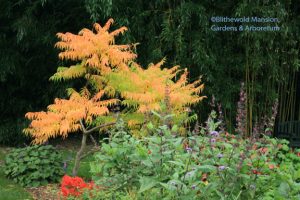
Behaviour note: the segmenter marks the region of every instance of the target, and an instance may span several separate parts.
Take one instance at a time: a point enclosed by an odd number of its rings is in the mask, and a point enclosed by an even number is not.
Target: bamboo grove
[[[251,133],[255,123],[267,115],[271,116],[271,108],[275,101],[279,98],[279,112],[277,122],[299,120],[300,99],[298,90],[299,68],[299,40],[300,28],[299,14],[300,8],[296,1],[176,1],[156,2],[138,3],[130,10],[123,9],[126,2],[114,2],[114,4],[102,4],[102,9],[96,12],[92,4],[88,4],[88,9],[94,20],[111,15],[115,16],[126,24],[132,32],[132,37],[142,37],[149,48],[143,48],[137,49],[151,55],[156,59],[163,55],[167,55],[168,62],[174,64],[178,62],[189,68],[191,81],[202,73],[206,84],[206,91],[209,97],[215,96],[222,105],[228,130],[235,127],[236,104],[241,82],[245,82],[245,87],[247,99],[246,103],[247,117],[247,134]],[[281,21],[277,24],[282,30],[278,32],[214,32],[210,30],[212,23],[210,19],[213,16],[227,16],[232,17],[255,16],[276,17]],[[200,105],[197,110],[201,119],[206,119],[205,113],[207,106]],[[151,40],[151,35],[156,35],[161,40]],[[147,31],[134,29],[143,25]],[[143,13],[143,17],[138,17],[138,13]],[[148,58],[141,57],[142,62]],[[169,45],[161,45],[162,41]]]

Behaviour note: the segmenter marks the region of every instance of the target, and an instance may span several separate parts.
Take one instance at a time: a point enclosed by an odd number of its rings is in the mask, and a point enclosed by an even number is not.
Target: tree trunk
[[[104,127],[116,124],[115,123],[115,122],[108,123],[106,124],[100,125],[91,129],[87,130],[84,125],[82,120],[80,120],[80,124],[83,132],[83,135],[80,149],[79,150],[76,155],[74,166],[72,172],[73,176],[76,176],[78,172],[80,166],[80,162],[83,156],[83,153],[86,147],[87,137],[94,131],[103,127]],[[94,141],[92,142],[97,142],[93,139],[93,137],[90,138]],[[95,143],[95,147],[97,144]]]
[[[75,161],[72,173],[74,177],[75,176],[76,176],[78,172],[79,166],[80,168],[80,163],[81,157],[86,147],[86,143],[88,134],[87,133],[83,133],[83,135],[80,149],[79,150],[76,155]]]

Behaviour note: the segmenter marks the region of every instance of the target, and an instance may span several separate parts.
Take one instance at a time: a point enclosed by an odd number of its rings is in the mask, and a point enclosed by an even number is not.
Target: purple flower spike
[[[223,170],[227,167],[224,166],[219,166],[219,170]]]
[[[186,147],[186,151],[191,152],[192,150],[192,148],[188,147]]]
[[[210,139],[211,144],[212,143],[215,143],[217,141],[215,140],[217,139],[214,138]]]
[[[195,190],[196,189],[196,185],[192,185],[192,189]]]
[[[219,158],[222,158],[223,156],[224,155],[220,153],[216,156]]]
[[[214,137],[218,137],[219,135],[220,134],[216,131],[212,131],[211,133],[210,131],[210,135]]]

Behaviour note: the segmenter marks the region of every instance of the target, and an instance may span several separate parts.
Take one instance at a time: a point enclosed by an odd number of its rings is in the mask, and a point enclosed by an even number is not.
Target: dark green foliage
[[[26,121],[22,119],[18,119],[16,120],[9,120],[1,121],[0,124],[0,143],[1,145],[12,146],[17,146],[24,145],[24,143],[26,143],[30,141],[30,138],[25,135],[22,132],[23,128],[27,127],[28,125],[27,121]]]
[[[23,148],[16,149],[11,152],[6,156],[5,161],[5,172],[6,176],[14,181],[19,183],[23,186],[31,186],[35,187],[49,183],[58,182],[63,174],[63,166],[62,158],[61,154],[57,151],[53,147],[49,145],[45,146],[38,146],[36,145]]]
[[[1,23],[0,32],[0,89],[1,93],[0,98],[0,120],[10,118],[13,122],[16,118],[24,117],[24,114],[29,111],[39,110],[53,101],[54,96],[60,96],[61,98],[66,89],[58,84],[49,84],[49,77],[55,72],[58,65],[63,63],[58,63],[57,50],[53,48],[56,41],[56,33],[67,31],[76,32],[82,27],[86,27],[90,25],[89,16],[83,5],[84,1],[60,0],[56,1],[48,0],[39,0],[29,1],[11,0],[13,1],[0,0],[0,19]]]
[[[278,1],[274,0],[266,1],[212,1],[208,0],[200,1],[193,0],[181,1],[139,1],[134,3],[130,1],[93,0],[86,4],[89,12],[94,21],[102,20],[112,16],[119,24],[127,26],[129,31],[124,40],[141,43],[137,48],[139,60],[143,65],[147,65],[150,60],[159,60],[163,57],[167,56],[167,65],[180,64],[183,68],[188,67],[191,81],[202,75],[205,86],[205,95],[210,96],[215,95],[217,101],[221,103],[224,110],[225,120],[229,128],[233,126],[240,82],[245,82],[249,99],[248,112],[253,117],[247,121],[259,121],[265,114],[269,115],[274,99],[281,93],[280,107],[285,111],[280,111],[280,115],[285,115],[282,120],[293,118],[299,108],[294,108],[294,97],[295,91],[292,86],[293,75],[299,67],[299,41],[300,31],[299,4],[295,1]],[[209,20],[213,16],[243,17],[241,16],[276,17],[281,21],[277,25],[282,29],[278,32],[215,32],[210,29],[213,23]],[[209,112],[207,105],[203,104],[197,108],[197,113],[201,114],[200,119],[205,119]],[[219,22],[219,26],[225,25]],[[226,23],[230,26],[234,24]]]

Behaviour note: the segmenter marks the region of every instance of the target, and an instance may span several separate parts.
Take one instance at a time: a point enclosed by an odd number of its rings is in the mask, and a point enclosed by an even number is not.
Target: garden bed
[[[43,199],[52,200],[57,200],[59,196],[58,195],[60,191],[60,183],[52,184],[48,184],[44,186],[34,187],[25,187],[25,188],[9,179],[4,175],[3,166],[4,168],[4,160],[5,156],[14,148],[1,146],[0,149],[0,197],[5,197],[5,200],[39,200]],[[79,142],[76,137],[64,140],[58,139],[51,142],[55,147],[57,149],[61,152],[63,156],[63,160],[67,161],[66,174],[71,174],[72,169],[74,161],[73,160],[75,156],[76,152],[80,145],[80,140]],[[92,156],[88,156],[81,162],[81,166],[79,172],[78,171],[79,176],[84,177],[90,179],[91,176],[89,172],[89,161],[92,161]]]

